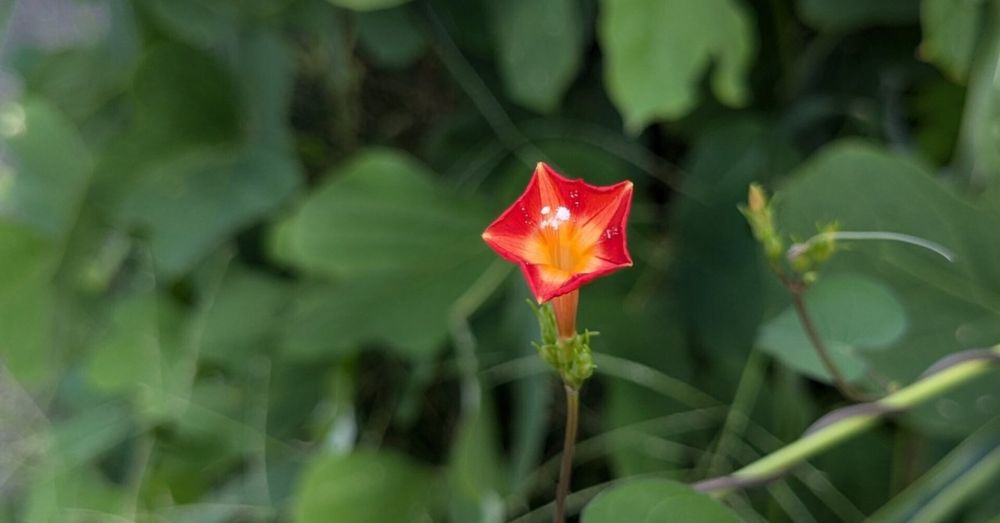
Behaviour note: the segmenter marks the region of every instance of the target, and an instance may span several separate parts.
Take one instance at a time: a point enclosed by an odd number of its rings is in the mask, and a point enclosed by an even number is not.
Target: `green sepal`
[[[837,250],[837,245],[834,234],[838,229],[838,224],[832,223],[818,228],[818,233],[805,242],[796,244],[789,249],[788,256],[789,265],[802,276],[803,281],[808,285],[816,280],[816,273],[823,264],[830,259]]]
[[[569,338],[563,339],[558,339],[554,312],[550,304],[546,303],[539,306],[529,301],[531,307],[539,321],[542,343],[533,343],[541,358],[556,370],[565,384],[575,389],[579,389],[582,385],[593,373],[596,366],[593,361],[592,352],[590,346],[590,339],[600,333],[586,330],[582,333],[578,333]]]
[[[739,205],[738,208],[747,220],[754,236],[762,246],[769,262],[775,270],[779,270],[782,262],[782,258],[785,250],[785,243],[774,223],[772,206],[765,191],[755,183],[750,185],[747,205]]]

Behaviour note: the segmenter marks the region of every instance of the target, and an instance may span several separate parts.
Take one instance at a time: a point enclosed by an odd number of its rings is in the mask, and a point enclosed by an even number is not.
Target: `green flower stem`
[[[566,393],[566,422],[563,453],[562,453],[560,473],[555,502],[554,523],[563,523],[565,519],[565,501],[569,491],[578,422],[579,402],[579,390],[567,384],[563,386]]]
[[[777,451],[729,475],[706,480],[695,484],[695,489],[721,496],[732,491],[762,484],[777,478],[796,465],[875,425],[883,416],[911,408],[984,374],[1000,365],[1000,345],[991,349],[978,351],[968,351],[954,355],[934,367],[943,366],[939,371],[933,368],[926,377],[877,401],[852,406],[832,412],[819,421],[805,436]]]
[[[590,346],[590,338],[598,333],[585,330],[583,334],[575,333],[569,336],[561,336],[556,315],[551,301],[538,307],[529,300],[528,302],[539,321],[542,343],[535,345],[541,357],[558,372],[565,388],[567,409],[565,435],[559,482],[557,487],[554,517],[555,523],[563,523],[565,519],[565,500],[569,490],[572,465],[578,422],[579,400],[579,390],[594,371],[593,355]]]

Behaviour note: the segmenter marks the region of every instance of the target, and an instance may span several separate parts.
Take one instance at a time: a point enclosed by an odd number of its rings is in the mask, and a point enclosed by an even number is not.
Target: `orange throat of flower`
[[[586,227],[580,227],[575,217],[565,206],[544,206],[540,212],[542,218],[533,236],[528,244],[529,256],[536,261],[541,277],[550,281],[565,282],[574,275],[593,271],[598,260],[596,254],[597,244],[594,238],[588,236]],[[576,335],[576,317],[579,293],[577,289],[556,297],[551,300],[557,324],[558,335],[560,339],[567,339]]]
[[[551,281],[564,281],[573,275],[593,271],[599,261],[596,255],[596,241],[587,235],[584,227],[579,227],[566,207],[561,206],[554,210],[547,206],[542,209],[543,218],[528,245],[529,256],[539,267],[541,276]]]

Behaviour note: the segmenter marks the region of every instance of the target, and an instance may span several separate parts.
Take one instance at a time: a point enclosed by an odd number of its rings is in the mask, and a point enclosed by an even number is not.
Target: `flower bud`
[[[751,212],[760,212],[764,211],[767,205],[767,199],[766,194],[761,186],[756,183],[751,183],[749,187],[748,196],[748,207]]]

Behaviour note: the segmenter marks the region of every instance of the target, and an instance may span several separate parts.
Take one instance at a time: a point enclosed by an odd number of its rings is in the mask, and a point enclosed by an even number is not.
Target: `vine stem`
[[[578,423],[579,401],[579,390],[568,385],[564,385],[566,396],[566,420],[564,446],[562,454],[559,480],[556,493],[555,510],[553,519],[554,523],[565,523],[565,502],[569,491]]]
[[[831,412],[813,424],[800,439],[754,462],[731,474],[702,481],[693,486],[697,490],[721,496],[733,491],[767,483],[780,477],[792,467],[875,425],[883,416],[909,409],[997,368],[1000,363],[1000,345],[991,349],[965,351],[948,357],[931,367],[923,378],[879,400],[847,407]]]
[[[856,402],[872,400],[848,382],[835,363],[813,322],[803,297],[804,288],[797,285],[787,285],[792,297],[794,308],[801,324],[806,334],[817,353],[822,363],[831,376],[835,386],[844,396]]]

